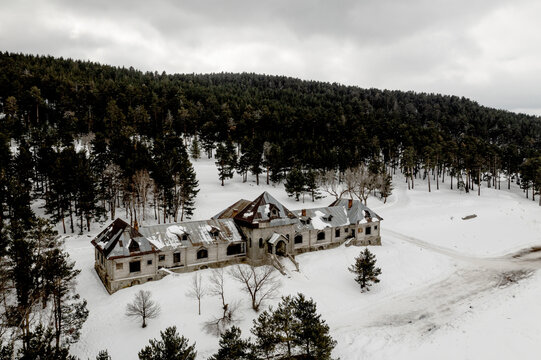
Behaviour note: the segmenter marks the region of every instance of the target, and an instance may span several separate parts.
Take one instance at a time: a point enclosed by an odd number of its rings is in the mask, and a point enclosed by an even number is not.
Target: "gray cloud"
[[[169,0],[146,1],[110,0],[77,1],[65,0],[32,1],[23,0],[0,2],[0,42],[3,50],[87,59],[115,65],[133,66],[143,70],[192,73],[196,72],[243,71],[276,74],[369,87],[434,92],[466,96],[488,106],[537,113],[541,105],[541,66],[537,61],[541,53],[541,27],[535,17],[541,10],[541,5],[531,0],[506,1],[500,0],[465,1],[421,0],[399,1],[388,0],[340,1],[308,0],[296,1],[276,0],[272,1],[222,0],[181,1]]]

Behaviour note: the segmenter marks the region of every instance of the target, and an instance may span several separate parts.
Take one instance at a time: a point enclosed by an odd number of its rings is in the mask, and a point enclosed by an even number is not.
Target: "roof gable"
[[[92,242],[93,245],[100,248],[106,258],[121,256],[128,256],[132,253],[147,252],[156,251],[155,247],[151,244],[142,236],[140,232],[121,219],[117,218],[101,232],[98,235]]]
[[[328,206],[330,207],[334,207],[338,206],[343,207],[346,209],[349,219],[353,223],[369,218],[375,218],[379,221],[384,220],[372,210],[363,204],[360,200],[348,199],[338,199]]]
[[[267,192],[264,192],[248,205],[233,218],[240,223],[255,226],[262,222],[269,222],[275,225],[279,225],[282,223],[284,225],[293,223],[297,221],[297,216]]]

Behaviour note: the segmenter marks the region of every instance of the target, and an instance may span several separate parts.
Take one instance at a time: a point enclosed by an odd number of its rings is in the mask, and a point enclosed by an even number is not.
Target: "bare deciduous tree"
[[[317,178],[317,184],[322,190],[330,195],[335,197],[336,200],[340,199],[348,190],[340,185],[338,178],[334,170],[329,170],[319,174]]]
[[[368,196],[371,191],[375,189],[377,185],[377,174],[372,173],[364,164],[362,164],[354,168],[349,168],[345,171],[344,176],[345,187],[351,198],[355,195],[358,198],[363,201],[366,206]]]
[[[252,307],[254,311],[258,312],[261,304],[266,299],[271,298],[276,295],[277,291],[281,284],[276,274],[276,269],[269,265],[257,267],[250,265],[236,265],[230,272],[231,276],[236,280],[244,285],[243,290],[247,292],[251,297]]]
[[[230,304],[227,304],[226,309],[223,316],[215,317],[205,323],[204,327],[206,331],[217,336],[225,332],[226,329],[231,325],[239,321],[240,319],[238,316],[238,310],[241,304],[238,300]]]
[[[127,304],[126,311],[126,316],[133,317],[140,317],[142,320],[142,327],[145,328],[146,326],[146,320],[155,318],[159,315],[160,311],[160,306],[156,302],[151,299],[151,292],[149,291],[140,290],[135,296],[134,301],[131,303]]]
[[[236,317],[236,311],[240,305],[237,301],[231,304],[225,302],[225,286],[224,268],[213,270],[210,280],[210,284],[209,294],[220,297],[222,304],[222,312],[221,316],[213,318],[205,324],[206,330],[217,335],[222,334],[229,325],[238,320]]]
[[[149,173],[146,169],[142,169],[137,171],[133,176],[132,180],[134,187],[134,189],[137,195],[138,205],[142,205],[142,219],[145,220],[145,207],[148,200],[150,190],[153,184],[153,181],[149,174]]]
[[[194,273],[194,274],[191,287],[187,294],[188,297],[194,298],[198,300],[198,314],[201,315],[201,301],[202,297],[206,295],[207,291],[206,287],[203,286],[201,273],[199,272]]]
[[[219,269],[214,269],[211,276],[210,281],[211,285],[210,292],[211,295],[218,296],[221,298],[223,307],[224,317],[226,316],[228,305],[225,301],[224,282],[224,272],[223,267]]]

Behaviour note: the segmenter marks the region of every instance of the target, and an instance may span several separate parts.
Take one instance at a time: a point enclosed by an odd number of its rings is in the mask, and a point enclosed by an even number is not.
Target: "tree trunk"
[[[481,180],[481,172],[479,168],[478,173],[478,196],[480,196],[480,192]]]
[[[428,191],[431,192],[431,188],[430,177],[430,173],[427,174],[428,186]]]
[[[72,209],[71,200],[70,198],[69,204],[69,208],[70,224],[71,232],[74,233],[74,227],[73,214]]]

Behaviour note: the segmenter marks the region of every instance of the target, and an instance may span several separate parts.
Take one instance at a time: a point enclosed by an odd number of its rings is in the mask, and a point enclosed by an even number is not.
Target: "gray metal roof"
[[[292,224],[296,223],[298,220],[295,214],[293,213],[267,192],[264,192],[235,216],[234,219],[239,222],[256,226],[262,222],[268,222],[270,226],[276,226]]]
[[[338,199],[331,204],[330,207],[337,207],[335,206],[343,207],[347,210],[349,219],[353,223],[362,222],[366,217],[375,218],[379,221],[384,220],[380,216],[366,206],[359,200],[343,199]]]
[[[323,207],[319,208],[314,208],[302,210],[294,210],[294,212],[300,219],[296,227],[297,231],[317,229],[321,230],[327,227],[337,227],[349,225],[350,223],[347,213],[344,207]],[[305,212],[306,216],[303,216],[303,211]]]
[[[117,218],[117,219],[104,229],[92,242],[96,247],[100,248],[107,259],[115,257],[134,256],[143,253],[158,251],[143,235],[128,224],[122,220]]]
[[[207,245],[214,244],[218,242],[237,242],[243,240],[241,235],[232,219],[212,219],[207,220],[184,222],[173,224],[166,224],[141,227],[139,231],[159,249]]]
[[[351,224],[364,223],[368,222],[368,217],[373,221],[380,221],[382,218],[358,200],[340,199],[332,203],[329,207],[313,208],[293,211],[299,218],[299,222],[296,226],[297,231],[318,229],[316,230],[321,230],[327,227],[335,227],[346,226]]]

